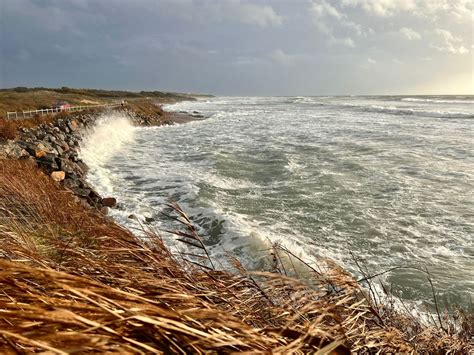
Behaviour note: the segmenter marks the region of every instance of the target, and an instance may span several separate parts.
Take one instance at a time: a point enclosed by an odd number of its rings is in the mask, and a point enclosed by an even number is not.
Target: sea
[[[376,280],[397,297],[417,306],[433,304],[433,290],[441,306],[458,305],[472,313],[474,308],[474,96],[296,96],[290,97],[209,97],[166,105],[165,110],[192,113],[200,117],[186,124],[155,127],[133,127],[125,116],[108,112],[82,142],[81,155],[90,168],[88,178],[101,195],[117,197],[120,205],[109,213],[120,223],[137,232],[150,228],[160,233],[171,250],[182,254],[188,246],[166,231],[172,228],[170,220],[162,214],[168,203],[178,203],[195,226],[217,268],[228,269],[230,256],[236,258],[249,270],[268,270],[273,262],[272,246],[279,245],[312,266],[330,260],[342,266],[356,277],[379,275]]]

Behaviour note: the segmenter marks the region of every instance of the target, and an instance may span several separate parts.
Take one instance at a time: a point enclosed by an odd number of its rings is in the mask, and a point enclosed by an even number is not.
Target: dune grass
[[[23,128],[28,128],[28,129],[37,127],[42,124],[46,124],[51,123],[60,118],[63,118],[69,114],[66,112],[61,112],[55,115],[44,115],[40,116],[38,115],[32,118],[24,119],[13,120],[9,120],[4,118],[0,118],[0,142],[3,140],[13,139],[17,137],[20,129]]]
[[[305,352],[343,354],[354,352],[373,352],[468,353],[472,350],[470,320],[462,314],[446,329],[433,325],[427,325],[390,307],[380,305],[367,295],[353,278],[337,265],[326,263],[319,269],[309,268],[314,280],[312,286],[278,272],[284,250],[275,246],[275,272],[247,272],[237,260],[229,256],[234,272],[214,270],[196,229],[179,206],[171,205],[171,215],[179,226],[173,233],[196,252],[192,255],[171,255],[156,231],[144,229],[140,239],[99,212],[86,206],[68,191],[58,186],[28,161],[0,160],[0,353],[44,352],[57,354],[114,352],[124,354],[211,352],[286,353]]]
[[[0,117],[5,117],[7,111],[18,111],[51,108],[54,103],[60,101],[65,101],[73,105],[85,105],[102,104],[119,101],[125,98],[127,101],[142,100],[165,102],[172,102],[185,99],[194,99],[190,96],[185,94],[164,92],[160,91],[144,91],[136,92],[113,90],[108,90],[73,88],[64,87],[62,88],[33,88],[19,87],[8,89],[0,89]]]

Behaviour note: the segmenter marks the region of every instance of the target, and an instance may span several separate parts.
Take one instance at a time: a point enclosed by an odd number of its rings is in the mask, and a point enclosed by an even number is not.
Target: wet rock
[[[88,197],[89,202],[94,206],[98,206],[102,205],[101,203],[102,199],[98,192],[91,188],[89,188],[90,191]]]
[[[151,223],[155,221],[155,218],[149,217],[145,217],[145,222],[147,223]]]
[[[81,160],[80,160],[76,162],[77,165],[80,170],[84,173],[86,173],[88,170],[88,166]]]
[[[106,207],[115,207],[117,204],[117,200],[115,198],[111,197],[106,197],[101,200],[101,204]]]
[[[79,188],[79,181],[78,183],[77,177],[74,177],[66,176],[66,178],[64,181],[64,186],[72,190]]]
[[[76,120],[73,119],[67,123],[68,128],[72,131],[76,131],[78,128],[78,124]]]
[[[60,158],[59,163],[60,161],[60,167],[65,173],[69,175],[73,174],[77,171],[80,170],[74,162],[69,161],[69,160],[64,158]]]
[[[77,195],[81,197],[86,198],[88,197],[91,191],[92,190],[78,187],[73,187],[71,190]]]

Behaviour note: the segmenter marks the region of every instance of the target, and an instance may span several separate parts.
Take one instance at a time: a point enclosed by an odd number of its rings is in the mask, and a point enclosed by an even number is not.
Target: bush
[[[14,121],[10,121],[5,119],[0,119],[0,139],[8,140],[9,139],[14,139],[16,136],[18,127],[16,123]]]

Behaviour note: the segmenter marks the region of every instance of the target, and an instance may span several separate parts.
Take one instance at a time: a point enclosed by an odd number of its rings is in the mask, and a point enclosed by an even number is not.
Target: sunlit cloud
[[[400,33],[404,36],[409,40],[417,40],[421,39],[421,35],[419,33],[412,29],[410,28],[404,27],[400,29]]]
[[[437,36],[437,42],[430,45],[439,51],[444,52],[448,52],[454,54],[464,54],[469,52],[462,44],[462,40],[454,36],[449,30],[436,28],[433,33]]]

